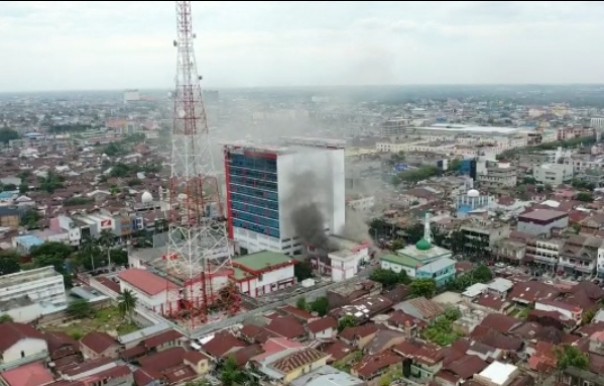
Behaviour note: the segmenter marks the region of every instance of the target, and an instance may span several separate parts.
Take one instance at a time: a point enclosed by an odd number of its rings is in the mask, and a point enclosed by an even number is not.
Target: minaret
[[[431,237],[430,220],[430,213],[428,212],[425,213],[424,226],[424,234],[423,239],[431,243],[432,242]]]

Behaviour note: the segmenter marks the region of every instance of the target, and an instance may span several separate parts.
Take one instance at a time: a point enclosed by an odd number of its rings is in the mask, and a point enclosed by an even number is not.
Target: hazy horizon
[[[199,71],[204,76],[203,87],[208,89],[289,88],[297,87],[446,86],[597,85],[603,83],[604,56],[594,43],[604,38],[604,2],[407,2],[403,3],[381,2],[197,2],[193,1],[193,25],[198,37],[195,47]],[[176,51],[171,44],[176,35],[174,2],[25,2],[8,1],[0,3],[0,33],[11,38],[0,40],[3,70],[0,74],[0,92],[113,91],[127,89],[170,90],[176,69]]]

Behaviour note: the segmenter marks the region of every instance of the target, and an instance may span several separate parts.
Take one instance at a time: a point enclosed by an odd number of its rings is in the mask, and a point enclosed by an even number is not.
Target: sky
[[[604,83],[604,52],[600,45],[604,38],[604,2],[197,2],[192,4],[196,57],[204,88],[287,86],[468,84],[537,84]],[[175,2],[83,1],[79,2],[1,1],[0,9],[0,92],[29,91],[171,88],[176,70],[176,50],[171,43],[176,35]]]

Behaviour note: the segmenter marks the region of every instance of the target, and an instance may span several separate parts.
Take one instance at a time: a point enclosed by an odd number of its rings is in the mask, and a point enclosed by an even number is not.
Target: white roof
[[[492,281],[488,284],[488,288],[492,289],[499,292],[506,292],[510,290],[513,286],[513,282],[507,279],[506,279],[498,277]]]
[[[472,298],[477,296],[481,294],[488,289],[488,285],[481,283],[476,283],[466,288],[466,290],[461,294],[464,296]]]
[[[544,201],[540,204],[545,205],[554,208],[556,208],[560,206],[560,202],[553,200],[547,200],[545,201]]]
[[[485,368],[478,376],[485,378],[491,382],[495,385],[500,385],[502,386],[507,383],[510,377],[516,372],[518,368],[513,365],[495,361]]]

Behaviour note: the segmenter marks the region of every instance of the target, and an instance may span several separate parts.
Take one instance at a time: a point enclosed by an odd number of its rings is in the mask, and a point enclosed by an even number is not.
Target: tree
[[[584,202],[593,202],[594,200],[593,196],[591,193],[585,192],[580,192],[575,196],[576,200]]]
[[[131,291],[126,288],[118,298],[118,309],[122,317],[127,317],[129,322],[132,322],[132,314],[134,311],[137,303],[137,299],[135,294]]]
[[[319,316],[323,316],[326,315],[329,310],[329,303],[327,298],[325,297],[320,297],[313,301],[310,305],[310,310],[318,313]]]
[[[298,282],[300,282],[308,278],[314,277],[313,276],[312,269],[312,267],[309,261],[305,260],[306,261],[301,261],[297,263],[294,267],[294,273]]]
[[[486,265],[482,264],[473,270],[472,274],[476,282],[485,283],[489,282],[493,279],[493,275],[491,270],[490,270]]]
[[[591,322],[595,316],[595,311],[593,310],[589,310],[582,314],[582,320],[581,324],[583,325],[587,325],[591,323]]]
[[[338,325],[338,331],[341,332],[347,328],[350,327],[354,327],[358,325],[358,319],[352,315],[345,315],[340,321]]]
[[[232,386],[238,384],[243,384],[248,376],[244,373],[238,368],[236,360],[232,357],[229,357],[224,364],[221,372],[221,377],[222,385],[227,386]]]
[[[589,365],[589,361],[588,356],[581,351],[576,346],[565,345],[556,351],[557,359],[558,363],[557,364],[558,370],[562,371],[563,370],[569,367],[575,367],[581,369],[586,369]]]
[[[407,236],[407,241],[414,244],[421,240],[424,234],[424,225],[421,223],[416,223],[412,226],[404,230]]]
[[[83,319],[91,317],[95,314],[95,311],[87,300],[82,299],[78,299],[70,303],[67,308],[67,313],[71,316],[78,319]]]
[[[0,251],[0,275],[4,275],[12,273],[19,272],[21,268],[19,263],[20,261],[20,256],[16,252],[12,251]]]
[[[53,265],[58,273],[65,273],[66,269],[65,260],[70,257],[74,250],[69,246],[60,242],[46,242],[31,249],[31,255],[37,267],[42,267],[50,265]]]
[[[466,240],[464,233],[460,230],[456,230],[452,232],[449,238],[451,247],[453,253],[457,254],[463,252]]]
[[[406,243],[402,240],[398,239],[393,241],[390,248],[392,251],[396,251],[400,249],[404,248],[405,244]]]
[[[23,182],[19,185],[19,194],[24,194],[28,192],[29,190],[29,185],[27,183]]]
[[[39,177],[40,185],[40,189],[52,194],[57,189],[63,188],[63,184],[64,178],[58,175],[52,171],[48,171],[46,177]]]
[[[102,230],[99,235],[98,242],[99,245],[106,251],[108,260],[107,265],[110,266],[111,264],[111,249],[115,244],[115,236],[111,231],[107,230]]]
[[[296,305],[297,308],[301,310],[306,310],[308,309],[308,305],[305,298],[303,297],[299,297],[301,298],[298,298]]]
[[[14,130],[13,130],[9,128],[5,127],[1,129],[0,130],[0,143],[7,144],[12,140],[18,139],[19,137],[19,133]]]
[[[7,314],[2,314],[4,315],[0,315],[0,324],[3,323],[9,323],[14,321],[12,317],[11,316]]]
[[[398,273],[388,269],[377,268],[371,273],[370,278],[372,280],[381,283],[384,288],[390,288],[400,283],[405,284],[409,284],[410,280],[405,271]]]
[[[411,292],[414,296],[418,297],[422,296],[428,298],[432,297],[436,292],[437,289],[435,281],[432,279],[417,279],[411,283]]]
[[[37,228],[38,226],[38,222],[40,221],[41,217],[37,210],[32,209],[28,209],[23,215],[21,220],[24,225],[28,230]]]

